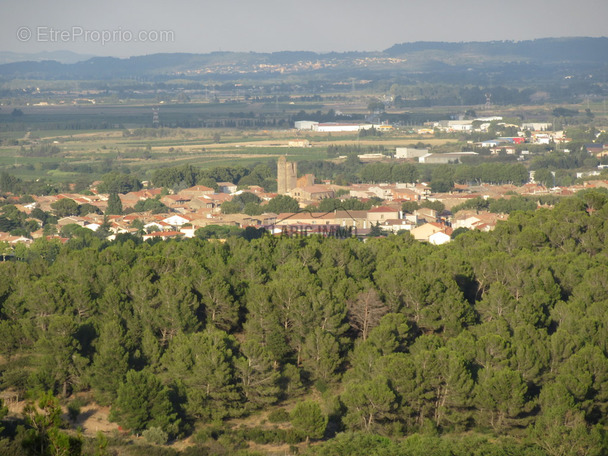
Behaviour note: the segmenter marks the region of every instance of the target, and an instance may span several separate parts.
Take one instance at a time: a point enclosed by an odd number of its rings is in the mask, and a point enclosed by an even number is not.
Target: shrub
[[[147,429],[142,432],[142,435],[147,442],[152,443],[159,445],[163,445],[167,443],[168,439],[168,434],[159,427],[152,427]]]
[[[206,456],[210,454],[210,453],[209,449],[203,446],[193,446],[187,448],[180,452],[180,456]]]
[[[213,426],[209,426],[204,428],[197,431],[193,436],[193,441],[200,444],[208,442],[210,440],[216,440],[223,434],[223,430],[218,427]]]
[[[78,398],[72,400],[67,406],[68,415],[69,419],[73,422],[75,422],[81,412],[81,408],[83,404],[82,400]]]
[[[153,446],[148,445],[142,446],[131,446],[126,454],[129,456],[178,456],[179,453],[175,450],[170,448]]]
[[[321,394],[325,393],[328,389],[329,388],[328,383],[321,379],[317,379],[319,380],[315,381],[314,386]]]
[[[246,449],[248,446],[247,442],[240,436],[235,433],[228,433],[220,436],[217,441],[220,444],[225,448],[232,451],[242,449]]]
[[[290,417],[288,412],[284,409],[276,409],[278,410],[273,410],[268,416],[268,420],[272,423],[280,423],[289,421]]]

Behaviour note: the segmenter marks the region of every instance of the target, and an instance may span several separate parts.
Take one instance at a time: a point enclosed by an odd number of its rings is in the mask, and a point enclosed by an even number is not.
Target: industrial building
[[[300,130],[309,130],[314,131],[319,124],[319,122],[311,121],[296,121],[294,124],[295,129]]]
[[[316,130],[318,132],[358,132],[359,130],[371,128],[372,126],[371,124],[367,125],[364,125],[352,123],[344,123],[331,122],[327,123],[321,123],[317,125]]]
[[[323,132],[357,132],[361,130],[367,130],[375,127],[384,130],[392,129],[392,127],[388,125],[379,125],[375,126],[371,124],[346,123],[332,122],[321,123],[312,121],[295,121],[294,126],[297,130]]]
[[[428,149],[419,149],[404,147],[396,147],[395,158],[400,159],[418,158],[428,154]]]
[[[428,154],[419,158],[419,163],[436,164],[441,164],[460,163],[463,157],[473,157],[479,155],[475,152],[450,152],[452,153],[432,154]]]

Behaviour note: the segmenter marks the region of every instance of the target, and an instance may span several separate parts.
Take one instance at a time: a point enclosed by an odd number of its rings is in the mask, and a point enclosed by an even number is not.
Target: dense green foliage
[[[461,183],[522,184],[529,180],[527,168],[521,163],[506,163],[499,161],[477,164],[428,165],[394,162],[361,163],[356,155],[370,151],[356,146],[329,146],[327,152],[328,156],[339,153],[348,157],[342,162],[338,163],[322,160],[310,161],[303,160],[298,162],[298,170],[300,174],[314,174],[317,181],[330,180],[340,185],[346,185],[354,183],[384,183],[389,182],[412,183],[420,181],[430,182],[434,192],[446,192],[451,190],[455,182]],[[276,191],[276,169],[274,165],[259,164],[252,167],[220,167],[209,170],[198,169],[190,165],[159,169],[154,172],[151,180],[155,186],[170,188],[177,190],[197,185],[204,185],[217,188],[217,182],[225,181],[237,184],[243,188],[250,185],[262,186],[266,191]],[[258,215],[252,204],[247,212],[243,205],[254,201],[230,201],[225,208],[232,213],[245,211],[251,215]]]
[[[189,434],[193,423],[214,423],[266,409],[274,404],[299,403],[290,414],[296,434],[282,433],[284,439],[320,438],[328,417],[326,438],[341,430],[349,432],[311,450],[311,454],[421,454],[485,454],[494,445],[497,454],[600,455],[608,451],[605,429],[608,412],[608,250],[608,198],[601,192],[584,192],[549,209],[515,213],[491,233],[467,232],[441,248],[419,243],[404,235],[366,241],[311,238],[229,238],[224,243],[199,239],[150,243],[123,241],[110,244],[93,237],[83,243],[63,245],[37,240],[29,250],[18,253],[25,261],[0,263],[0,311],[1,389],[48,390],[64,398],[79,391],[90,391],[99,402],[111,405],[114,418],[125,428],[146,433],[150,441]],[[315,390],[323,395],[320,404],[306,402],[304,395]],[[457,437],[467,431],[482,432],[491,437]],[[280,438],[260,431],[259,440]]]
[[[114,173],[110,173],[105,175],[104,175],[102,183],[98,186],[98,191],[102,193],[119,193],[123,194],[128,192],[140,190],[142,186],[141,182],[134,176],[128,174]]]
[[[145,212],[149,211],[154,214],[159,213],[163,213],[170,212],[166,205],[161,202],[158,197],[156,198],[149,198],[144,200],[140,200],[135,204],[133,208],[135,212]]]
[[[252,175],[248,185],[262,185],[263,181],[269,176],[270,170],[264,165],[257,165],[251,170],[242,166],[226,167],[217,167],[209,170],[203,169],[197,169],[190,165],[185,165],[177,167],[160,169],[155,171],[152,178],[153,184],[158,187],[177,188],[184,188],[191,187],[195,185],[205,185],[217,189],[216,182],[224,182],[237,183],[246,176]]]
[[[249,215],[259,215],[265,211],[260,206],[261,199],[256,195],[250,192],[244,192],[235,196],[229,201],[223,203],[221,207],[224,214],[228,214],[245,212]]]
[[[43,195],[57,193],[58,188],[50,185],[41,180],[31,181],[25,181],[6,172],[2,171],[0,174],[0,194],[11,193],[18,195]]]
[[[117,193],[110,193],[108,198],[108,202],[105,214],[108,215],[121,215],[123,212],[122,203]]]
[[[19,211],[15,205],[8,204],[0,207],[0,231],[9,232],[14,235],[28,235],[33,231],[39,230],[40,224],[35,220],[28,219],[25,213]],[[32,216],[37,218],[38,213],[32,212]]]
[[[264,208],[266,212],[280,213],[297,212],[299,209],[299,203],[293,198],[289,196],[285,195],[278,195],[268,202],[268,203]]]
[[[533,211],[540,205],[554,205],[559,201],[559,197],[551,195],[543,195],[536,197],[514,195],[508,198],[498,198],[500,199],[476,197],[452,208],[452,213],[456,213],[461,210],[475,210],[479,211],[486,210],[495,213],[502,213],[509,214],[515,211]]]
[[[317,402],[311,401],[305,401],[297,403],[291,414],[291,422],[295,429],[300,432],[308,438],[319,439],[323,437],[328,423],[328,417],[322,412],[321,407]]]
[[[527,168],[522,164],[486,163],[478,165],[464,165],[453,167],[454,173],[453,178],[456,182],[463,183],[470,183],[510,184],[521,185],[527,182],[529,178]]]

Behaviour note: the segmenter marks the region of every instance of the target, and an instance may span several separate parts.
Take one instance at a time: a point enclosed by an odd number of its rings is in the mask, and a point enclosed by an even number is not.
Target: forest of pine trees
[[[64,245],[38,239],[19,261],[0,263],[0,391],[16,392],[30,400],[21,420],[3,421],[0,453],[10,455],[57,454],[138,454],[100,434],[94,442],[62,427],[57,408],[83,395],[111,410],[111,417],[120,427],[157,445],[191,436],[192,446],[182,454],[266,454],[248,447],[251,442],[291,444],[293,452],[315,455],[465,455],[472,454],[554,456],[607,454],[608,375],[608,195],[587,190],[558,203],[555,208],[513,213],[491,233],[467,232],[441,247],[416,242],[407,234],[366,240],[264,237],[250,241],[232,236],[225,243],[198,239],[147,243],[130,236],[111,243],[92,237]],[[235,429],[228,424],[233,419],[260,415],[285,425]],[[171,446],[151,446],[145,454],[178,454]]]

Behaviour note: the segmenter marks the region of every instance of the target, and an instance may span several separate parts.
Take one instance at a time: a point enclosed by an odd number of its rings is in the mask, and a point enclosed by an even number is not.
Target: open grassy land
[[[381,146],[388,150],[417,143],[422,140],[427,144],[435,145],[448,143],[453,140],[425,139],[397,132],[393,132],[384,136],[359,138],[351,133],[334,134],[309,132],[303,134],[294,130],[252,130],[196,128],[188,129],[172,128],[154,129],[114,129],[91,131],[65,130],[12,131],[0,134],[5,145],[0,148],[0,169],[20,177],[30,179],[42,178],[55,182],[68,182],[83,174],[92,179],[96,179],[112,169],[120,168],[139,173],[143,178],[150,171],[160,167],[191,164],[201,168],[239,164],[246,165],[258,162],[274,161],[282,154],[294,160],[312,160],[327,159],[327,146],[358,146],[363,149]],[[308,139],[311,147],[289,147],[290,140]]]
[[[275,161],[279,155],[286,155],[294,161],[328,159],[327,150],[329,146],[359,146],[363,152],[381,149],[390,151],[397,147],[423,143],[430,146],[440,146],[457,141],[416,135],[411,133],[429,119],[447,118],[467,108],[462,106],[417,108],[411,111],[388,106],[385,114],[403,126],[379,136],[364,136],[352,133],[321,133],[297,131],[292,128],[294,119],[304,110],[313,117],[321,112],[341,113],[343,119],[353,118],[353,122],[363,121],[370,97],[359,93],[349,96],[342,94],[324,98],[321,102],[250,101],[226,100],[214,102],[212,93],[208,102],[163,103],[148,99],[137,103],[130,101],[113,103],[82,101],[90,104],[68,104],[56,99],[48,104],[2,107],[0,115],[0,170],[28,179],[44,179],[56,182],[72,182],[78,177],[92,181],[113,170],[136,172],[142,178],[149,177],[151,171],[160,167],[190,164],[205,168],[237,164],[248,165],[258,162]],[[548,116],[554,106],[531,106],[478,109],[477,116],[503,115],[506,119],[531,119]],[[311,147],[289,147],[290,141],[307,139]],[[598,123],[604,105],[590,105]],[[158,110],[160,128],[152,128],[154,110]],[[12,109],[19,109],[21,114],[13,116]],[[576,108],[582,113],[584,105]]]

